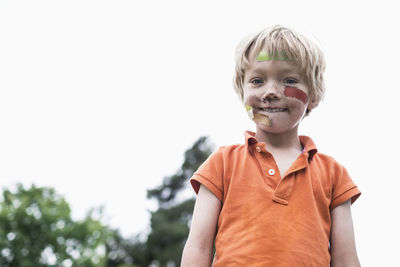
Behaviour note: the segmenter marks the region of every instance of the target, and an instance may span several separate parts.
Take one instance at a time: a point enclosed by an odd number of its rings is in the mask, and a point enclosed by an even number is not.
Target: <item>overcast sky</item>
[[[110,225],[117,227],[127,236],[146,230],[149,222],[148,209],[155,209],[155,203],[146,200],[146,190],[160,184],[163,177],[174,173],[182,163],[184,151],[203,135],[208,135],[217,146],[244,142],[243,131],[254,129],[232,88],[235,45],[247,34],[277,24],[291,27],[317,39],[325,52],[327,64],[326,79],[327,92],[325,100],[303,121],[300,132],[313,138],[320,152],[332,155],[347,168],[362,194],[352,207],[358,253],[363,266],[392,266],[397,261],[400,218],[398,194],[399,180],[399,135],[398,124],[400,87],[398,81],[399,48],[398,9],[387,1],[341,1],[196,1],[89,1],[85,0],[51,1],[0,1],[0,187],[10,187],[19,182],[53,187],[69,201],[75,218],[81,218],[89,208],[104,205]]]

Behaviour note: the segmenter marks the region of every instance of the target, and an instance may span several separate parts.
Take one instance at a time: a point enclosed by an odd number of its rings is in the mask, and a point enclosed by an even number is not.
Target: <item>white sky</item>
[[[9,187],[17,182],[55,187],[71,204],[74,215],[79,218],[91,207],[105,205],[109,223],[118,228],[127,236],[146,229],[149,222],[148,210],[156,206],[146,199],[146,190],[160,184],[163,177],[174,173],[182,163],[184,151],[202,135],[209,135],[216,146],[243,142],[243,130],[254,129],[232,88],[234,47],[245,35],[276,24],[292,27],[318,39],[325,52],[327,63],[326,81],[327,91],[326,99],[302,124],[301,133],[312,136],[321,152],[331,155],[345,165],[363,194],[352,207],[358,253],[363,266],[389,266],[397,261],[400,218],[398,196],[399,176],[397,169],[399,156],[398,108],[400,87],[397,81],[400,43],[398,9],[388,1],[376,1],[372,5],[365,1],[246,1],[71,1],[0,1],[0,187]]]

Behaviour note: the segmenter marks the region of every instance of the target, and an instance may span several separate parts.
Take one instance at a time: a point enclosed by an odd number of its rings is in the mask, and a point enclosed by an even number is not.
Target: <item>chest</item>
[[[285,174],[296,160],[301,154],[299,151],[298,153],[284,154],[278,153],[274,153],[273,156],[272,160],[274,161],[280,174],[280,177],[283,178]]]
[[[315,157],[310,161],[307,153],[299,152],[290,154],[272,153],[263,153],[256,151],[253,153],[247,153],[232,160],[225,160],[223,174],[223,187],[224,201],[229,195],[236,199],[236,194],[240,194],[255,196],[269,199],[275,196],[288,200],[292,193],[302,195],[301,200],[305,194],[318,198],[320,197],[330,199],[330,195],[332,191],[332,185],[331,181],[332,174],[330,165],[326,164],[317,157]]]
[[[224,180],[224,200],[219,222],[220,229],[226,228],[232,230],[232,233],[238,233],[245,229],[254,229],[254,235],[245,235],[259,237],[260,232],[265,231],[266,225],[270,225],[269,229],[273,229],[272,234],[287,236],[288,231],[295,228],[297,234],[310,230],[310,225],[324,225],[321,233],[328,240],[330,223],[329,208],[331,197],[330,192],[329,173],[314,170],[315,166],[301,158],[281,158],[277,156],[274,162],[269,158],[252,158],[243,163],[247,168],[233,168],[224,173],[226,180]],[[286,172],[287,169],[291,168],[287,175],[282,177],[270,170],[275,168],[279,166],[279,171]],[[255,228],[255,222],[259,222],[260,228]],[[271,235],[266,235],[269,241]]]

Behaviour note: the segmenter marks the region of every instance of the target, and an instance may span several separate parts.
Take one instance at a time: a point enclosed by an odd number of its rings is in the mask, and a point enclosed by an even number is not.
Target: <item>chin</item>
[[[270,134],[283,134],[288,133],[293,131],[297,131],[298,126],[294,127],[286,127],[278,125],[274,125],[273,122],[271,126],[257,125],[257,131],[261,131]]]

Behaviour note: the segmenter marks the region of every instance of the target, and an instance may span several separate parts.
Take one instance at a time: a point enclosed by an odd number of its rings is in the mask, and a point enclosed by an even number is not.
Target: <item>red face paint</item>
[[[293,87],[285,87],[284,91],[284,95],[288,97],[293,97],[298,99],[304,103],[305,105],[307,102],[308,98],[305,92],[297,88]]]

